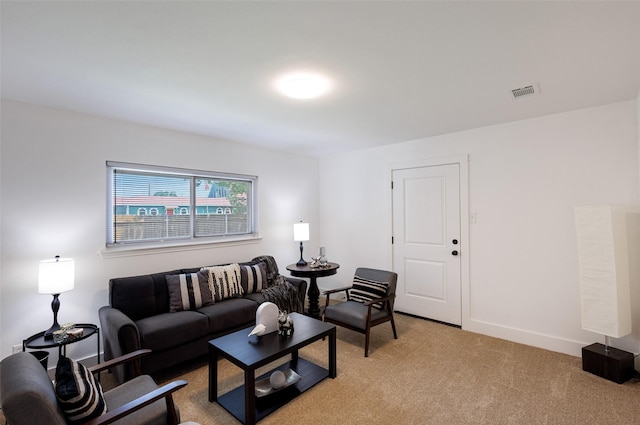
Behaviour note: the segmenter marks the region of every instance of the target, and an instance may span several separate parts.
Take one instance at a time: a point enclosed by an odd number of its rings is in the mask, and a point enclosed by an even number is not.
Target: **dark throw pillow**
[[[167,285],[169,294],[170,312],[175,312],[187,310],[193,310],[205,306],[213,304],[213,299],[211,291],[209,287],[209,275],[208,271],[199,271],[201,272],[176,275],[170,275],[166,276]]]
[[[267,286],[270,286],[278,284],[278,280],[279,272],[277,264],[275,260],[272,256],[259,256],[252,259],[252,263],[257,263],[261,262],[265,264],[267,277]]]
[[[240,264],[241,282],[242,287],[245,294],[260,292],[262,289],[267,287],[267,277],[266,266],[262,261],[254,264]]]
[[[101,386],[97,380],[84,365],[66,357],[61,357],[58,362],[55,375],[55,390],[57,399],[62,410],[65,414],[69,423],[74,424],[83,423],[91,419],[97,418],[107,412],[107,408]]]
[[[356,275],[354,278],[352,287],[349,292],[350,298],[353,301],[364,303],[374,299],[383,297],[386,295],[388,287],[388,282],[380,282],[360,277]],[[380,309],[383,307],[381,303],[372,304],[373,306]]]

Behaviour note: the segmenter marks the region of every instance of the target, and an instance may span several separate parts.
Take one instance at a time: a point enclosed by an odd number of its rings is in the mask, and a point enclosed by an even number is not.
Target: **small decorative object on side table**
[[[58,348],[59,353],[59,357],[66,356],[66,346],[73,343],[83,340],[95,334],[97,339],[97,362],[100,363],[100,337],[98,325],[90,324],[64,324],[61,329],[67,327],[65,335],[59,334],[59,338],[53,339],[45,338],[45,332],[43,331],[29,337],[23,341],[23,350],[30,349]]]
[[[308,315],[319,320],[321,318],[319,304],[319,295],[320,293],[317,284],[317,278],[333,275],[337,273],[337,269],[340,267],[338,263],[327,262],[325,266],[321,267],[299,266],[296,264],[287,265],[286,269],[295,277],[309,278],[310,282],[308,292],[309,306]]]

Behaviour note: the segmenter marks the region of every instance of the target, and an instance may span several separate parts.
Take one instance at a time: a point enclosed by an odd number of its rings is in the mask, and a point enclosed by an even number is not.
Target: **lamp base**
[[[45,340],[49,340],[53,339],[53,334],[60,329],[60,325],[56,323],[52,326],[52,327],[45,331],[44,330],[44,335],[43,335]]]
[[[304,267],[308,265],[308,263],[304,260],[302,258],[295,264],[299,267]]]
[[[623,383],[630,379],[633,375],[634,369],[634,357],[632,353],[609,346],[607,351],[605,345],[598,343],[593,344],[582,348],[582,360],[583,370],[619,384]]]

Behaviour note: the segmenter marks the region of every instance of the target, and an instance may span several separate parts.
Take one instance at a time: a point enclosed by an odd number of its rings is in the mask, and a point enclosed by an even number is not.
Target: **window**
[[[233,237],[253,237],[257,235],[255,195],[257,187],[257,176],[250,176],[111,162],[107,162],[108,185],[107,196],[107,246],[151,242],[174,245],[198,240],[215,242]]]

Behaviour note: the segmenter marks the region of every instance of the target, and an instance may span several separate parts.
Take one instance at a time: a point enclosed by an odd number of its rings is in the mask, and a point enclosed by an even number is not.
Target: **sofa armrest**
[[[301,302],[301,305],[304,306],[305,304],[305,300],[307,288],[307,282],[306,280],[289,277],[284,277],[286,281],[296,288],[298,292],[298,296]]]
[[[108,306],[104,306],[99,309],[99,316],[104,346],[104,361],[113,359],[140,349],[142,348],[139,331],[135,323],[131,319],[118,309]],[[115,375],[118,382],[121,383],[134,377],[135,375],[132,365],[120,365],[111,369]]]

